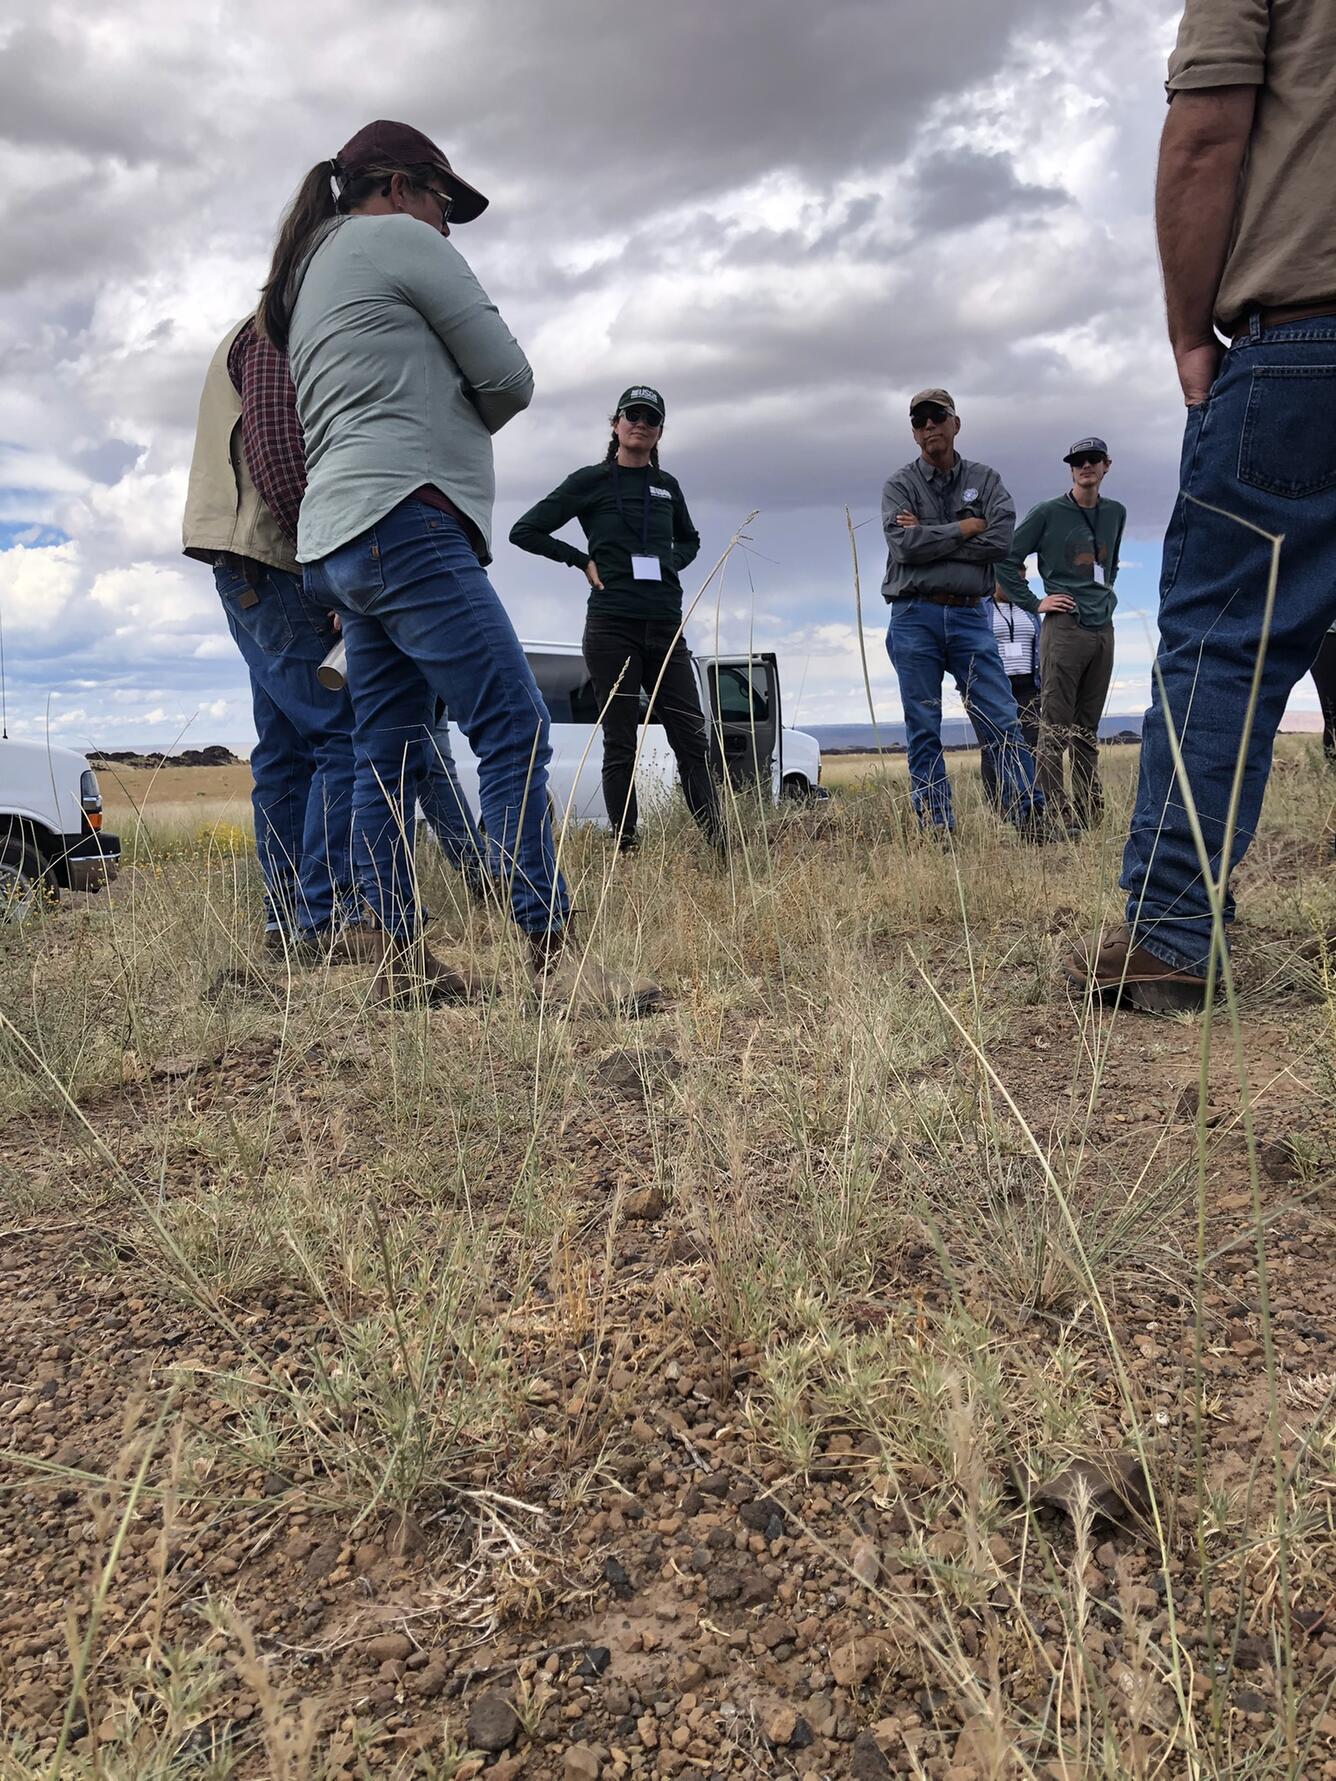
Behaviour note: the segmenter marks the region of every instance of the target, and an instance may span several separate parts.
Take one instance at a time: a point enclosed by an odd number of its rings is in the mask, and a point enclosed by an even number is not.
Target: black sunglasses
[[[453,212],[455,204],[454,198],[433,186],[428,185],[423,188],[438,204],[441,210],[442,227],[448,223]]]
[[[928,405],[911,411],[910,417],[912,429],[921,429],[930,421],[939,423],[948,417],[948,411],[939,405]]]
[[[1102,464],[1106,461],[1102,453],[1085,452],[1072,457],[1069,461],[1073,468],[1083,468]]]
[[[622,410],[622,417],[632,424],[642,424],[652,427],[659,427],[662,423],[662,418],[655,410],[645,407],[633,406]]]

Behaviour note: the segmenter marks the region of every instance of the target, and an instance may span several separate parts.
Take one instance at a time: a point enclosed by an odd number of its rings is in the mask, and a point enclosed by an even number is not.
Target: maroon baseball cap
[[[362,128],[344,145],[335,158],[344,174],[352,174],[377,161],[389,160],[407,167],[429,164],[440,169],[444,187],[455,202],[450,217],[451,223],[469,223],[487,209],[488,199],[454,172],[447,156],[427,136],[408,125],[388,120],[378,120]]]

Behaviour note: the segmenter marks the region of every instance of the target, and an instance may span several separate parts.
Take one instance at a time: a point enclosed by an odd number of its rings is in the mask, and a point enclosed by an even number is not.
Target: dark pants
[[[332,693],[317,682],[316,669],[337,638],[325,608],[305,597],[300,579],[277,569],[227,555],[213,569],[228,626],[250,673],[257,741],[250,755],[257,854],[265,884],[268,929],[302,935],[324,934],[357,917],[350,849],[351,814],[354,779],[353,714],[348,692]]]
[[[1103,812],[1103,795],[1098,772],[1098,729],[1112,676],[1114,656],[1114,630],[1112,622],[1097,629],[1085,629],[1072,613],[1047,613],[1040,632],[1041,716],[1037,772],[1048,810],[1055,816],[1073,818],[1086,827],[1099,822]],[[1072,760],[1072,797],[1069,805],[1064,784],[1065,755],[1070,748]]]
[[[1016,702],[1018,718],[1025,744],[1033,756],[1037,754],[1040,716],[1040,687],[1035,677],[1029,674],[1007,676]],[[981,777],[985,796],[995,808],[1002,810],[1002,799],[996,764],[996,750],[981,747],[980,762]]]
[[[1318,693],[1323,719],[1323,749],[1328,760],[1336,764],[1336,632],[1327,632],[1310,671]]]
[[[662,724],[677,762],[683,792],[692,815],[711,840],[719,834],[719,799],[709,763],[708,737],[690,652],[674,620],[648,621],[591,613],[587,619],[581,648],[602,710],[603,755],[602,784],[606,812],[624,847],[634,838],[638,820],[634,775],[641,688],[653,699],[648,721]]]
[[[1332,367],[1336,360],[1336,315],[1265,329],[1256,320],[1226,353],[1207,401],[1187,411],[1178,500],[1164,540],[1157,681],[1143,730],[1137,799],[1123,865],[1128,918],[1138,942],[1171,966],[1205,974],[1214,921],[1187,800],[1180,785],[1167,728],[1172,719],[1212,880],[1225,883],[1224,920],[1234,917],[1227,881],[1247,851],[1260,815],[1277,730],[1291,690],[1310,670],[1336,613],[1336,427]],[[1274,539],[1280,538],[1278,586],[1255,709],[1245,748],[1244,735],[1263,632]],[[1242,784],[1232,829],[1231,806],[1241,750]]]

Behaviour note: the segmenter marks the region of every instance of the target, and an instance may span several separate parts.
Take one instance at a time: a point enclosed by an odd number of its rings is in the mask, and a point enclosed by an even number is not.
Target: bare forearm
[[[1169,336],[1176,355],[1215,344],[1213,318],[1214,305],[1231,240],[1239,180],[1250,132],[1256,89],[1248,85],[1181,92],[1174,97],[1162,136],[1156,191],[1156,227],[1165,291]]]

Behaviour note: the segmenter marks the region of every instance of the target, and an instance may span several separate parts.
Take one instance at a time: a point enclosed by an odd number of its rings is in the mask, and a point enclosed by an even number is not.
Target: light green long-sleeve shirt
[[[1015,529],[1010,555],[997,566],[997,579],[1014,603],[1036,612],[1040,603],[1025,577],[1024,564],[1035,553],[1045,594],[1066,593],[1075,599],[1079,624],[1095,630],[1110,622],[1116,604],[1115,581],[1127,510],[1118,502],[1101,497],[1096,509],[1082,510],[1068,494],[1037,504]],[[1093,575],[1097,547],[1102,581]]]
[[[308,482],[301,509],[297,555],[300,562],[318,561],[365,531],[418,489],[429,484],[448,497],[479,530],[489,556],[495,486],[491,435],[530,403],[534,381],[526,358],[459,251],[441,233],[407,215],[340,217],[330,224],[301,271],[290,327],[289,358],[306,445]]]

